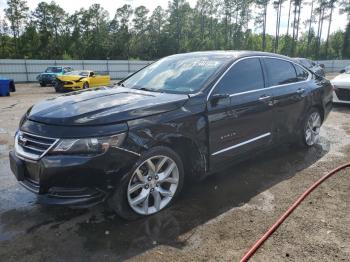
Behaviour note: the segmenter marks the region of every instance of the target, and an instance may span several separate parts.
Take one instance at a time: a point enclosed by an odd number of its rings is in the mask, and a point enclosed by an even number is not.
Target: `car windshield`
[[[49,67],[44,71],[47,73],[58,73],[62,72],[62,67]]]
[[[198,91],[202,88],[204,83],[232,58],[232,55],[220,55],[177,55],[164,58],[143,69],[124,81],[123,81],[121,85],[131,88],[140,89],[159,92],[180,93],[186,94]]]
[[[87,76],[89,75],[89,71],[70,71],[72,72],[68,72],[64,75],[74,75]]]

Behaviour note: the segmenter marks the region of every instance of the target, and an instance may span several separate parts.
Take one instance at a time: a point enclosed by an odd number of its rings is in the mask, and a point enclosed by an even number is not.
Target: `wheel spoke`
[[[166,162],[167,162],[168,158],[165,157],[163,158],[157,163],[156,168],[156,172],[158,173]]]
[[[146,161],[148,167],[150,171],[155,172],[156,170],[156,168],[154,164],[151,159],[148,159],[147,162]]]
[[[164,172],[159,174],[159,180],[162,181],[169,177],[172,172],[176,166],[176,165],[173,161],[167,168]]]
[[[145,191],[142,191],[138,196],[131,200],[131,204],[132,206],[136,206],[141,203],[147,199],[148,199],[148,197],[149,193]]]
[[[320,120],[320,116],[318,115],[316,115],[314,123],[314,127],[319,127],[321,122]]]
[[[311,130],[307,130],[306,133],[306,141],[309,145],[310,144],[312,136],[312,134]]]
[[[143,187],[145,184],[143,183],[139,183],[135,185],[134,184],[131,188],[130,187],[128,191],[129,193],[130,194],[131,194]]]
[[[311,130],[313,128],[313,124],[311,120],[311,119],[308,121],[307,128]]]
[[[167,183],[174,184],[178,183],[178,180],[175,178],[169,177],[167,178],[162,180],[162,183]]]
[[[143,183],[145,182],[145,178],[139,169],[136,170],[136,175],[139,181]]]
[[[159,209],[160,211],[161,198],[160,193],[156,190],[152,192],[152,195],[154,199],[154,206],[158,212]]]
[[[167,197],[172,197],[173,195],[171,191],[170,190],[166,190],[160,187],[158,190],[158,191],[162,196]]]
[[[144,202],[143,201],[143,206],[142,207],[145,214],[148,214],[149,204],[149,194],[147,194],[147,196]]]

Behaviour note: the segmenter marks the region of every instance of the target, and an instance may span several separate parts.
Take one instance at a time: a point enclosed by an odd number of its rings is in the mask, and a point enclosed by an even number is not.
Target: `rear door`
[[[281,139],[295,133],[296,128],[298,128],[298,123],[300,123],[307,106],[306,97],[308,90],[308,86],[307,82],[309,78],[309,73],[298,65],[286,60],[277,58],[263,58],[263,62],[264,68],[267,74],[267,87],[273,89],[274,102],[274,119],[275,133],[277,134],[277,138]]]
[[[223,162],[229,163],[232,158],[268,145],[271,141],[273,96],[271,90],[265,89],[264,76],[259,58],[244,58],[233,65],[226,72],[214,87],[208,99],[207,111],[208,109],[209,133],[210,161],[211,168],[215,170],[217,167],[221,166]]]

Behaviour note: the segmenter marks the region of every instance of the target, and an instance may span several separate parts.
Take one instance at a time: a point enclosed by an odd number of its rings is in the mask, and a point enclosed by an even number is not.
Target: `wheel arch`
[[[199,179],[204,176],[207,170],[208,164],[207,154],[204,151],[193,139],[183,136],[170,136],[163,140],[157,142],[151,147],[160,146],[166,146],[170,148],[176,152],[180,157],[183,163],[186,174],[195,179]]]
[[[309,111],[313,109],[311,108],[314,108],[318,110],[321,116],[322,124],[325,118],[325,111],[322,105],[318,104],[314,104],[309,110]]]

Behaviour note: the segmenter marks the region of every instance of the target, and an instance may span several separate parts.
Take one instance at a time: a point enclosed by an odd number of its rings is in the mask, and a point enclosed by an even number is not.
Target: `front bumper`
[[[18,155],[13,151],[9,152],[10,166],[12,171],[20,184],[30,191],[38,195],[38,202],[42,204],[55,205],[62,205],[86,207],[92,206],[105,201],[118,183],[123,174],[130,168],[136,157],[124,151],[116,150],[107,155],[99,156],[66,156],[62,155],[54,156],[47,155],[37,161],[26,159]],[[117,158],[121,161],[116,161]]]
[[[341,103],[350,104],[350,88],[348,89],[342,88],[337,89],[339,90],[333,91],[333,102],[336,103]]]
[[[51,205],[64,205],[71,206],[88,207],[93,206],[104,201],[109,194],[96,188],[68,188],[54,187],[50,188],[48,192],[44,194],[39,194],[40,190],[40,184],[36,181],[26,178],[22,181],[19,181],[20,184],[28,190],[38,195],[38,202],[42,204]]]
[[[38,79],[39,83],[47,84],[52,85],[54,85],[56,81],[56,77],[52,78],[40,78]]]
[[[75,91],[82,90],[83,88],[82,83],[77,83],[69,85],[65,85],[61,82],[59,82],[55,84],[56,91],[62,92],[67,91]]]

